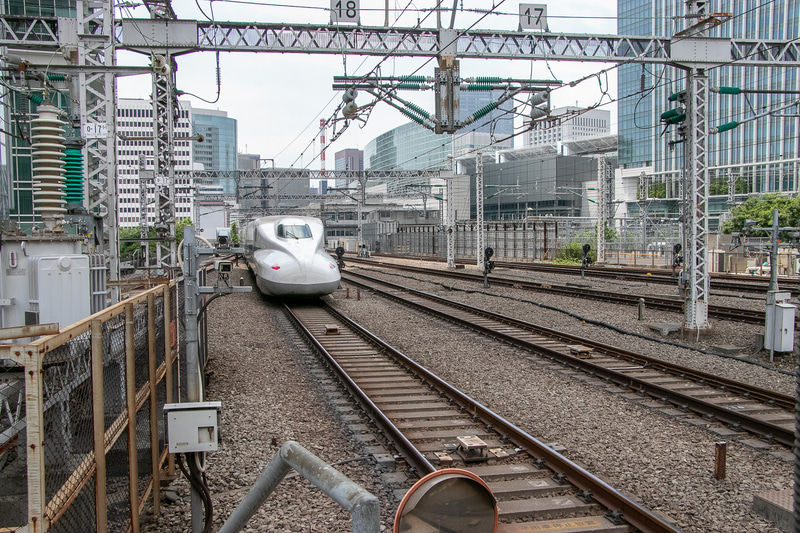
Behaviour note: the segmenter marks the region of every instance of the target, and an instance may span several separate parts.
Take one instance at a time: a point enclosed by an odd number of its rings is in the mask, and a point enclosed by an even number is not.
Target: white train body
[[[258,288],[265,295],[283,297],[318,297],[332,293],[338,288],[341,276],[335,261],[324,249],[325,235],[323,223],[317,218],[297,216],[270,216],[257,219],[245,226],[242,238],[247,263],[255,276]]]

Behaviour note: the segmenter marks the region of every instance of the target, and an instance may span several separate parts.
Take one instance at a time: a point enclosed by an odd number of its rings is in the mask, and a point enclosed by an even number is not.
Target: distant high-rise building
[[[223,111],[195,108],[193,112],[192,126],[194,133],[203,135],[204,140],[195,147],[194,162],[203,164],[204,170],[237,170],[237,120],[227,117],[227,112]]]
[[[513,147],[513,121],[510,113],[511,101],[510,100],[472,124],[461,129],[454,134],[436,134],[416,123],[411,122],[393,129],[379,136],[368,143],[364,151],[365,168],[372,170],[431,170],[448,168],[448,157],[452,155],[459,156],[472,152],[476,149],[490,146],[499,149]],[[460,117],[462,121],[474,112],[499,99],[502,94],[500,91],[462,91],[460,95]]]
[[[668,96],[686,90],[686,72],[670,66],[624,63],[619,68],[618,110],[619,162],[624,176],[636,181],[642,170],[665,183],[667,198],[677,198],[680,194],[678,184],[683,162],[683,147],[672,142],[681,139],[672,125],[664,135],[659,114],[677,107]],[[740,125],[730,131],[708,136],[706,147],[709,184],[714,191],[727,191],[728,178],[736,177],[736,193],[751,194],[773,191],[798,191],[800,184],[798,173],[798,158],[800,151],[798,118],[775,113]],[[736,95],[709,93],[706,117],[709,127],[742,120],[786,103],[788,96],[768,91],[798,90],[798,70],[793,67],[738,67],[734,62],[707,70],[709,88],[723,86],[761,90],[765,93]],[[708,13],[730,12],[732,16],[708,32],[708,36],[740,39],[770,39],[788,43],[800,37],[800,0],[783,0],[778,2],[705,2]],[[647,35],[669,36],[696,22],[685,18],[685,3],[681,1],[618,0],[618,35]],[[726,197],[711,198],[709,213],[727,211]]]
[[[349,170],[356,171],[360,171],[364,170],[364,154],[363,150],[350,148],[339,151],[335,153],[335,171],[342,171]]]
[[[153,170],[154,166],[153,156],[154,146],[153,139],[154,126],[152,101],[142,99],[119,99],[117,105],[116,129],[119,136],[116,153],[117,172],[118,216],[119,227],[134,227],[140,225],[140,189],[144,186],[148,204],[147,213],[148,225],[154,223],[158,215],[154,195]],[[175,219],[193,218],[193,184],[189,178],[176,178]],[[195,141],[177,140],[175,144],[175,171],[192,171],[192,158]],[[179,101],[180,117],[174,130],[175,136],[186,138],[191,135],[192,106],[189,101]]]
[[[259,164],[260,160],[260,154],[251,154],[239,153],[237,156],[237,166],[238,170],[256,170],[260,168]]]
[[[552,146],[556,148],[557,152],[563,155],[570,155],[564,143],[572,142],[610,134],[610,111],[597,109],[589,110],[578,107],[568,106],[554,109],[550,113],[550,119],[538,122],[533,129],[525,134],[524,143],[526,147]]]
[[[336,152],[334,157],[335,161],[334,171],[364,171],[364,154],[363,150],[351,148]],[[347,179],[337,179],[334,186],[338,188],[345,187],[349,184]]]

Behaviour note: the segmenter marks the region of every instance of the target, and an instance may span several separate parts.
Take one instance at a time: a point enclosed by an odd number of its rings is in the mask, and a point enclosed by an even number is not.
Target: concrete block
[[[782,531],[791,532],[793,521],[793,490],[785,490],[783,491],[771,491],[754,495],[752,507],[754,513],[772,522]]]

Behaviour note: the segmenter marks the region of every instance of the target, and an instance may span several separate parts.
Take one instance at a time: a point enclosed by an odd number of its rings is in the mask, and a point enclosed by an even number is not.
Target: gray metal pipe
[[[288,441],[283,444],[274,458],[264,470],[256,482],[219,531],[219,533],[238,533],[261,506],[285,476],[293,469],[302,475],[351,514],[353,523],[353,533],[378,533],[380,529],[380,515],[379,502],[376,497],[294,441]]]

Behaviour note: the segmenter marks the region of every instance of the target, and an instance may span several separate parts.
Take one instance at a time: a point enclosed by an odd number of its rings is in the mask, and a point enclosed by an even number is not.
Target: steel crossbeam
[[[174,55],[197,51],[213,51],[352,54],[381,56],[391,53],[395,55],[433,57],[440,53],[439,34],[435,29],[413,29],[374,27],[337,27],[325,25],[271,24],[228,22],[169,21],[172,27],[183,26],[184,32],[165,32],[166,21],[158,19],[125,19],[115,22],[116,48],[151,52],[152,48],[173,50]],[[459,32],[455,44],[455,53],[458,58],[541,59],[565,61],[618,62],[633,60],[645,63],[669,63],[674,37],[565,34],[471,30]],[[2,15],[0,19],[0,45],[15,48],[56,48],[61,44],[60,27],[67,19]],[[800,66],[800,42],[764,39],[731,39],[731,60],[739,66]],[[718,62],[714,58],[708,58],[709,67]]]
[[[0,20],[0,46],[7,46],[19,49],[24,48],[33,48],[40,49],[44,46],[58,47],[58,19],[54,17],[38,17],[7,15],[1,15]]]

